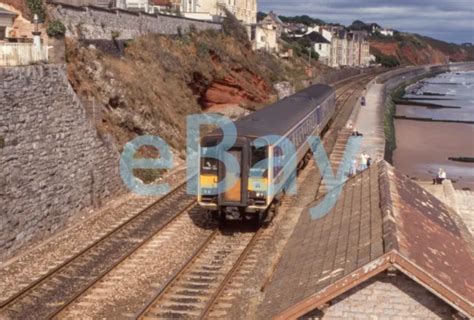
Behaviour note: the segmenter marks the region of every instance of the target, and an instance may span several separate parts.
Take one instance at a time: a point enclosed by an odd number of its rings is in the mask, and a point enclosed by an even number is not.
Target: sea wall
[[[392,100],[392,93],[399,88],[404,87],[413,82],[441,73],[449,71],[449,66],[445,65],[426,65],[428,66],[414,67],[409,67],[396,70],[383,74],[375,79],[375,83],[383,83],[382,98],[384,102],[384,121],[385,147],[385,152],[384,159],[390,163],[393,163],[392,155],[396,147],[396,139],[394,121],[394,116],[396,111],[394,102]]]
[[[185,33],[194,28],[197,30],[205,30],[209,29],[220,30],[222,25],[217,23],[173,16],[157,14],[150,14],[117,9],[110,9],[94,6],[81,7],[72,5],[55,2],[49,2],[49,12],[52,17],[61,21],[67,28],[66,36],[84,40],[115,39],[131,39],[145,34],[154,33],[174,35],[180,32]]]
[[[69,83],[66,74],[65,66],[61,65],[38,66],[0,68],[0,168],[0,207],[2,211],[0,229],[0,260],[9,257],[22,248],[44,238],[64,226],[71,217],[84,210],[99,206],[105,198],[124,192],[118,171],[119,155],[112,142],[106,137],[100,137],[92,123],[87,119],[85,110]]]

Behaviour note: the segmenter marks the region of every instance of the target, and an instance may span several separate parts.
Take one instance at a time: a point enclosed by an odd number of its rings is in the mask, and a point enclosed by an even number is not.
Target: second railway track
[[[47,318],[55,315],[69,305],[123,261],[129,257],[145,243],[195,204],[194,197],[187,195],[184,185],[182,185],[109,233],[101,239],[66,261],[20,291],[1,304],[0,317],[28,319]],[[237,270],[244,264],[249,251],[260,236],[262,229],[243,231],[215,230],[209,238],[169,281],[159,291],[140,313],[139,317],[154,318],[202,318],[208,315]],[[374,75],[363,75],[346,84],[341,84],[337,89],[338,117],[331,126],[332,135],[336,134],[351,110],[343,107],[354,95],[364,81]]]
[[[118,264],[129,256],[154,235],[195,204],[195,199],[186,193],[185,185],[181,185],[170,193],[157,201],[135,216],[118,227],[96,242],[68,260],[2,303],[2,308],[0,312],[0,317],[20,319],[28,319],[49,318],[61,310],[111,270]]]

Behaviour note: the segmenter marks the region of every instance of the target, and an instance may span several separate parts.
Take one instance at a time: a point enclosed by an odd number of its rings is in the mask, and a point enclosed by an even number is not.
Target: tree
[[[263,20],[267,15],[267,13],[259,11],[258,13],[257,11],[257,21],[259,22]]]

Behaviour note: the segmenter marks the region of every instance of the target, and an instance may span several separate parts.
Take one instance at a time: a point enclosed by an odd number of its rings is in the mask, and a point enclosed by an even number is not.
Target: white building
[[[268,52],[278,52],[278,33],[276,28],[271,24],[260,23],[258,24],[248,25],[250,40],[252,43],[252,50],[264,50]]]
[[[331,53],[331,42],[327,39],[321,34],[315,31],[312,32],[304,36],[306,38],[311,41],[311,43],[315,51],[318,53],[319,57],[319,61],[320,61],[325,64],[329,64],[330,57]]]
[[[385,28],[379,31],[382,35],[387,36],[393,37],[394,33],[394,30],[390,29],[387,29]]]
[[[240,21],[244,24],[255,24],[257,19],[257,0],[182,0],[181,13],[186,17],[205,20],[220,21],[225,15],[225,8],[229,11]]]

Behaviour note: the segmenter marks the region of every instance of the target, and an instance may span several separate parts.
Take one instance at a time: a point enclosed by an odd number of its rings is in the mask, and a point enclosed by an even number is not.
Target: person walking
[[[351,177],[355,176],[357,173],[357,161],[355,157],[354,157],[351,162],[350,174],[348,175]]]
[[[364,150],[360,156],[360,170],[363,171],[367,169],[369,167],[367,166],[368,156],[367,154]]]

